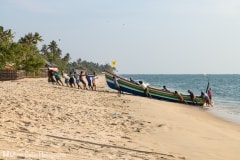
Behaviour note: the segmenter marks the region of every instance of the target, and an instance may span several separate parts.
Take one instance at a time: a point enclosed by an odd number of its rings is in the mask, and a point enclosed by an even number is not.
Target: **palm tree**
[[[29,33],[23,37],[22,36],[18,42],[25,48],[24,54],[25,60],[25,69],[29,70],[26,68],[31,68],[31,64],[29,64],[29,58],[30,60],[32,56],[36,56],[33,54],[36,54],[38,51],[37,47],[37,43],[43,41],[40,35],[38,34],[40,33],[35,32],[34,34],[30,33]]]
[[[33,36],[33,44],[35,44],[35,46],[38,42],[42,42],[43,40],[41,36],[40,36],[38,32],[35,32]]]
[[[14,37],[11,31],[11,29],[5,30],[4,31],[4,27],[0,26],[0,67],[1,69],[4,65],[5,66],[9,59],[10,60],[11,60],[13,55],[11,54],[10,53],[9,49],[11,45],[13,42],[13,37]]]
[[[71,58],[70,59],[70,54],[68,53],[61,59],[67,64],[70,60]]]
[[[61,59],[62,52],[60,48],[58,48],[58,46],[56,42],[56,41],[53,40],[53,42],[52,40],[48,46],[48,48],[50,51],[51,56],[50,61],[52,63],[60,63]]]
[[[40,33],[35,32],[34,35],[31,33],[29,33],[23,37],[20,38],[19,43],[21,43],[25,45],[26,46],[30,47],[30,45],[37,45],[37,43],[43,41],[42,37],[38,34]]]
[[[43,54],[41,55],[45,55],[46,56],[48,52],[48,47],[45,43],[42,47],[43,48],[39,51]]]
[[[58,47],[56,42],[53,40],[53,42],[52,40],[48,46],[48,48],[50,51],[51,56],[50,61],[52,63],[56,60],[54,58],[55,56],[54,55],[56,54],[57,50]]]
[[[62,70],[66,69],[67,65],[69,62],[71,58],[70,59],[70,55],[68,52],[60,61],[60,63],[58,65],[59,69]]]
[[[4,32],[4,27],[0,26],[0,42],[12,42],[14,37],[14,36],[11,31],[11,29],[5,30]]]

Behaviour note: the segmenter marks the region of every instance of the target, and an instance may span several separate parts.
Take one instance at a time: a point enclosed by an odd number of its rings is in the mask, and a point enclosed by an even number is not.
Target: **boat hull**
[[[112,89],[116,89],[113,80],[113,76],[117,77],[118,79],[118,81],[121,91],[135,95],[144,97],[146,96],[142,87],[139,85],[129,81],[130,80],[118,76],[113,73],[109,72],[105,72],[105,76],[107,85]],[[149,92],[152,98],[166,101],[179,103],[183,103],[183,102],[179,100],[178,96],[172,92],[167,92],[157,88],[149,86],[149,88],[148,86]],[[195,100],[195,102],[191,101],[190,96],[188,95],[182,95],[184,100],[184,103],[197,106],[204,106],[204,101],[201,97],[197,96]]]

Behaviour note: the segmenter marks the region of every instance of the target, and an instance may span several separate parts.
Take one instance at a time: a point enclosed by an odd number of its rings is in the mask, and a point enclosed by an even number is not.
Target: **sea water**
[[[238,123],[240,123],[240,74],[223,74],[219,75],[215,74],[208,75],[200,74],[153,74],[122,74],[121,76],[128,78],[132,77],[135,80],[142,80],[147,83],[154,87],[161,88],[165,85],[169,90],[174,91],[178,91],[184,94],[188,94],[187,91],[189,89],[193,91],[195,95],[200,95],[201,91],[205,92],[209,81],[209,86],[212,90],[212,96],[214,103],[214,107],[209,108],[207,111],[224,119]]]

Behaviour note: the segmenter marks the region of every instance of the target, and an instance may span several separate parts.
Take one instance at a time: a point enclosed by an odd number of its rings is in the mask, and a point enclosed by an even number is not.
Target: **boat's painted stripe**
[[[123,92],[131,93],[132,94],[141,96],[145,96],[144,92],[143,91],[142,87],[127,80],[123,78],[119,77],[118,76],[119,80],[119,84]],[[152,97],[158,99],[165,100],[173,102],[179,102],[179,100],[177,96],[175,96],[173,92],[166,92],[159,90],[161,89],[154,88],[150,86],[149,89],[149,91]],[[115,89],[115,87],[112,76],[114,76],[113,74],[107,73],[105,75],[107,83],[110,88]],[[184,100],[189,104],[193,104],[194,103],[190,100],[190,96],[188,95],[183,95]],[[202,106],[204,103],[201,98],[197,97],[197,103]]]

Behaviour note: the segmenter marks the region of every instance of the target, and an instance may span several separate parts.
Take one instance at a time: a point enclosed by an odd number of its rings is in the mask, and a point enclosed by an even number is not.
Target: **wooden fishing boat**
[[[205,104],[205,102],[203,98],[199,96],[196,96],[194,101],[193,102],[190,98],[190,95],[182,95],[182,97],[184,101],[180,100],[180,99],[175,93],[175,92],[164,91],[164,90],[151,86],[148,86],[149,92],[152,98],[162,100],[179,103],[185,103],[191,105],[204,106]],[[144,93],[144,89],[140,85],[130,81],[130,80],[123,77],[121,77],[113,73],[106,71],[105,72],[105,76],[107,84],[111,89],[116,89],[114,84],[113,79],[114,76],[118,78],[118,82],[121,89],[121,91],[135,95],[144,97],[147,95]]]

